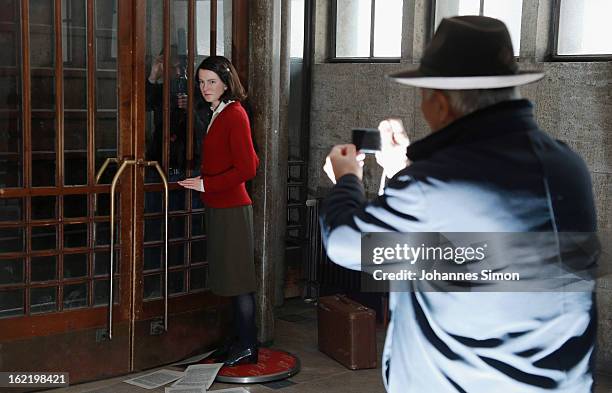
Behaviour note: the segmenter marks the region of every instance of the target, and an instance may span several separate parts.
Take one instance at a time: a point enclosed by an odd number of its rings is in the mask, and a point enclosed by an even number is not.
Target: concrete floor
[[[380,368],[370,370],[350,371],[317,350],[317,334],[316,308],[296,299],[287,302],[281,309],[277,310],[275,347],[295,354],[301,359],[301,371],[289,379],[290,386],[282,387],[276,387],[256,384],[243,386],[250,392],[255,393],[271,393],[277,390],[286,393],[385,393],[381,380],[381,372]],[[101,381],[92,382],[60,389],[49,390],[50,392],[65,393],[125,393],[164,392],[164,387],[148,390],[127,384],[121,381],[142,374],[150,373],[152,369],[148,371]],[[594,393],[612,393],[612,376],[597,375]],[[378,329],[378,350],[380,355],[384,338],[384,329]],[[233,387],[237,385],[214,383],[209,391]]]

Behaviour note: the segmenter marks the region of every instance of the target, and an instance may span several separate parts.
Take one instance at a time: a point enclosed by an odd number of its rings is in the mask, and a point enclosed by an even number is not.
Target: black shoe
[[[256,364],[258,361],[258,349],[255,345],[251,347],[247,347],[246,349],[233,351],[227,358],[224,363],[225,365],[230,367],[235,366],[242,364]]]

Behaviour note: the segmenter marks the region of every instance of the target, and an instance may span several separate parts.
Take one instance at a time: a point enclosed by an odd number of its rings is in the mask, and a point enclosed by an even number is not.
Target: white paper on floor
[[[182,372],[171,370],[164,370],[159,370],[152,373],[125,380],[123,382],[137,386],[147,389],[153,389],[165,385],[178,379],[184,376],[184,373]]]
[[[197,364],[188,366],[183,377],[172,385],[174,387],[205,387],[207,390],[213,383],[217,374],[223,365],[223,363],[216,363],[212,364]]]
[[[203,387],[197,388],[193,388],[185,387],[187,388],[179,387],[166,387],[165,389],[165,393],[206,393],[206,389]]]
[[[206,358],[211,355],[214,351],[215,350],[204,353],[205,354],[196,355],[192,357],[179,361],[175,363],[171,364],[171,366],[186,365],[199,362],[200,361]]]

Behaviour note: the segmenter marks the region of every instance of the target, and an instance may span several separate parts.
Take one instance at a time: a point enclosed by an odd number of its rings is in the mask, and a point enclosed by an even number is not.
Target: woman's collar
[[[230,100],[226,101],[221,101],[217,107],[213,110],[211,105],[211,109],[213,113],[218,113],[222,111],[225,107],[234,102],[233,100]]]

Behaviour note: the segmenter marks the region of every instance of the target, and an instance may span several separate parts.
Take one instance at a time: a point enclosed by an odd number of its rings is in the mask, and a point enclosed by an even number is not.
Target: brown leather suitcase
[[[376,312],[342,295],[320,297],[318,307],[318,344],[319,350],[336,360],[351,370],[361,369],[376,368],[377,364],[376,337]]]

